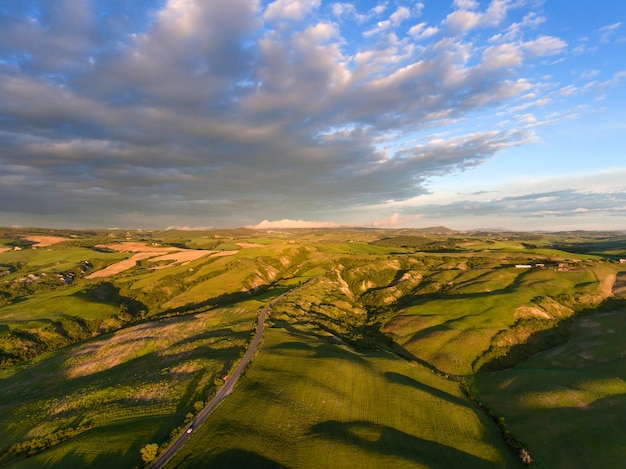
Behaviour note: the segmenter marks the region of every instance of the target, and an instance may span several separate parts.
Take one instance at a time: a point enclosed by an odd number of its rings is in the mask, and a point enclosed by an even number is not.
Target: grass
[[[358,461],[358,467],[517,467],[517,461],[503,444],[495,427],[464,398],[457,385],[388,353],[359,354],[340,344],[322,330],[279,322],[265,333],[261,352],[246,373],[245,380],[193,436],[167,467],[285,467],[296,468],[351,467]]]
[[[493,269],[481,271],[480,276],[473,271],[454,273],[448,270],[443,277],[439,272],[430,279],[444,286],[444,291],[427,298],[416,300],[414,304],[403,309],[385,324],[383,331],[392,335],[402,347],[417,357],[430,363],[445,372],[464,375],[472,373],[472,363],[490,344],[492,338],[498,332],[509,328],[515,321],[518,308],[533,305],[532,300],[542,296],[555,297],[562,294],[578,294],[590,298],[600,297],[598,291],[598,277],[592,269],[579,272],[558,272],[548,269],[544,270],[522,271],[518,269]]]
[[[163,445],[184,428],[240,357],[253,331],[258,310],[286,290],[313,280],[275,305],[261,349],[235,391],[194,435],[170,466],[285,467],[373,467],[518,467],[518,459],[506,446],[494,421],[463,393],[456,375],[471,383],[479,358],[490,363],[489,353],[505,353],[532,334],[534,321],[551,330],[558,321],[590,308],[610,295],[613,279],[623,268],[607,259],[626,257],[623,238],[607,239],[577,233],[557,235],[497,234],[452,234],[444,230],[288,230],[272,233],[243,229],[208,232],[120,232],[111,237],[190,248],[229,249],[228,255],[197,259],[188,264],[153,270],[149,261],[107,279],[91,280],[80,274],[72,286],[45,282],[24,287],[11,282],[30,273],[73,271],[86,259],[101,268],[130,254],[96,252],[84,246],[106,243],[109,233],[72,234],[74,244],[0,253],[0,271],[20,270],[2,277],[4,288],[0,293],[0,346],[27,347],[28,336],[14,333],[19,328],[42,333],[48,341],[30,355],[9,362],[0,374],[0,453],[9,447],[25,449],[38,442],[54,442],[54,446],[27,459],[0,459],[12,467],[140,467],[140,448],[149,443]],[[624,395],[625,366],[616,357],[623,355],[623,319],[615,312],[578,318],[570,341],[497,373],[479,373],[471,392],[494,411],[542,466],[567,467],[576,462],[607,467],[624,455]],[[374,245],[381,238],[422,236],[454,243],[446,252],[418,252],[418,248]],[[526,270],[511,268],[513,264],[545,262],[551,268]],[[570,262],[574,270],[556,272],[557,262]],[[70,333],[75,335],[55,342],[54,334]],[[545,427],[545,442],[534,434]],[[87,321],[94,330],[79,330]],[[5,235],[9,243],[19,234]]]
[[[102,452],[102,442],[120,462],[140,462],[139,447],[152,441],[163,441],[172,428],[183,423],[186,414],[193,410],[193,402],[206,400],[215,390],[214,380],[228,371],[238,357],[251,334],[259,304],[254,301],[234,307],[212,310],[199,314],[138,325],[42,356],[33,364],[26,363],[0,372],[3,392],[0,401],[0,439],[2,447],[24,441],[34,441],[69,427],[82,427],[88,429],[79,436],[33,458],[36,463],[48,465],[64,465],[67,457],[77,464],[101,466],[109,451]],[[147,421],[152,422],[150,432],[145,427]],[[94,453],[100,455],[92,461]]]
[[[624,361],[623,337],[626,332],[625,311],[615,311],[586,317],[576,320],[570,340],[558,347],[541,353],[512,369],[476,375],[476,391],[480,398],[498,414],[504,417],[512,430],[523,438],[531,453],[543,467],[619,467],[626,459],[626,442],[623,431],[626,426],[626,365]]]
[[[58,318],[68,316],[76,316],[85,319],[103,319],[109,317],[119,311],[119,306],[90,299],[88,295],[81,294],[84,290],[84,286],[76,286],[40,294],[25,298],[21,301],[4,307],[0,309],[0,320],[9,325],[23,327],[32,322],[40,324],[46,324]]]
[[[95,251],[91,249],[80,248],[66,249],[51,248],[29,249],[24,249],[20,251],[9,251],[0,253],[0,262],[5,263],[21,263],[28,266],[27,272],[34,272],[38,271],[49,272],[58,272],[66,270],[70,270],[83,260],[89,260],[100,259],[108,263],[112,263],[125,258],[129,257],[129,253],[121,253],[117,252],[109,253]]]

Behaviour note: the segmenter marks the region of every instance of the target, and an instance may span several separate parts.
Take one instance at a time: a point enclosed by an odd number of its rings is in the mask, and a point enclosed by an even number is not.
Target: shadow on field
[[[204,311],[215,307],[226,306],[230,306],[240,302],[246,301],[264,295],[278,296],[289,291],[290,288],[282,286],[276,288],[275,283],[270,283],[257,286],[256,288],[243,291],[238,291],[230,293],[224,293],[215,297],[199,302],[189,303],[182,306],[168,309],[163,311],[158,314],[159,317],[166,317],[187,314]]]
[[[329,336],[325,336],[303,331],[295,328],[293,325],[285,321],[275,321],[273,328],[283,329],[295,338],[301,338],[303,341],[295,341],[285,342],[271,346],[271,349],[280,353],[289,354],[289,350],[295,352],[289,355],[297,355],[297,352],[311,352],[306,358],[323,358],[346,359],[358,364],[366,366],[371,366],[369,362],[363,358],[355,351],[337,346],[344,341],[329,330],[319,325],[317,327],[330,334]],[[320,345],[310,345],[306,342],[315,341]]]
[[[230,449],[211,457],[207,457],[203,454],[200,458],[190,454],[181,461],[179,467],[192,468],[234,468],[257,469],[287,469],[287,467],[260,454],[250,451],[239,449]]]
[[[411,387],[424,392],[451,403],[469,408],[473,410],[475,409],[467,400],[456,397],[438,389],[432,387],[423,383],[419,382],[414,379],[395,372],[385,372],[384,377],[390,382]]]
[[[517,320],[512,327],[495,335],[492,339],[490,347],[486,350],[472,362],[473,369],[477,372],[486,372],[497,371],[512,367],[528,359],[538,353],[553,348],[566,342],[570,339],[574,323],[580,319],[600,313],[626,310],[626,300],[619,298],[609,297],[595,307],[583,309],[564,319],[558,319],[543,320],[531,318]],[[507,345],[503,346],[497,345],[497,340],[501,337],[507,337]]]
[[[457,323],[462,323],[469,317],[476,316],[472,314],[468,314],[460,317],[447,320],[440,324],[422,329],[412,335],[407,344],[412,344],[421,340],[428,338],[432,335],[436,335],[441,332],[445,332],[453,330],[452,324]]]
[[[446,374],[430,363],[426,361],[419,358],[406,349],[401,346],[396,342],[392,342],[391,347],[391,351],[400,357],[408,361],[417,363],[433,372],[434,373],[447,379],[451,379],[455,381],[459,380],[453,375]]]
[[[111,454],[100,454],[94,457],[91,455],[86,455],[76,451],[72,451],[67,453],[62,459],[54,464],[65,469],[100,468],[110,466],[114,466],[116,462],[119,462],[119,456],[117,457]]]
[[[8,403],[14,400],[33,399],[51,393],[57,392],[67,395],[78,389],[91,387],[114,388],[117,383],[125,381],[140,385],[155,385],[165,380],[176,379],[161,372],[174,364],[208,358],[223,361],[222,374],[245,349],[243,344],[229,343],[233,336],[238,342],[249,336],[248,332],[233,331],[230,327],[206,332],[172,343],[168,349],[182,348],[181,350],[164,356],[160,350],[137,356],[130,356],[125,360],[118,362],[113,360],[110,367],[99,368],[80,376],[68,376],[64,367],[66,360],[72,356],[70,348],[67,353],[60,352],[50,360],[40,362],[19,371],[11,377],[11,385],[4,387],[0,404]],[[212,338],[217,339],[215,347],[202,342]],[[141,339],[131,339],[123,344],[130,344],[141,341]],[[103,336],[91,340],[91,342],[103,341]],[[223,338],[230,341],[223,344],[219,340]],[[189,351],[194,342],[199,343]],[[94,358],[94,364],[99,361]]]
[[[286,342],[272,346],[271,349],[285,355],[296,356],[302,357],[302,353],[297,352],[309,352],[302,358],[338,359],[343,359],[363,365],[367,364],[366,360],[352,352],[342,349],[332,344],[325,343],[317,346],[313,346],[300,342]],[[296,353],[290,353],[287,351],[292,351]]]
[[[355,446],[360,450],[387,456],[393,456],[430,467],[447,468],[469,467],[473,468],[488,467],[499,467],[495,463],[442,444],[417,437],[388,426],[376,424],[366,421],[339,422],[332,419],[312,426],[311,432],[314,436],[328,439],[332,441]]]
[[[540,279],[530,283],[524,283],[524,278],[532,273],[528,271],[522,271],[507,285],[497,289],[488,291],[465,293],[456,293],[453,291],[439,291],[431,293],[417,294],[414,293],[405,295],[398,300],[397,306],[404,308],[409,306],[424,305],[430,302],[442,299],[449,300],[463,300],[483,298],[513,293],[521,288],[525,288],[534,283],[541,283]]]

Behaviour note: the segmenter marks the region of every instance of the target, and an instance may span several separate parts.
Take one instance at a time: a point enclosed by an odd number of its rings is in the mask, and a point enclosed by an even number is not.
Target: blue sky
[[[498,228],[520,230],[626,229],[626,3],[622,1],[508,0],[401,1],[235,0],[220,2],[193,0],[130,1],[78,0],[39,1],[5,0],[0,5],[0,226],[165,228],[257,226],[262,227],[328,226],[419,227],[442,225],[457,229]]]

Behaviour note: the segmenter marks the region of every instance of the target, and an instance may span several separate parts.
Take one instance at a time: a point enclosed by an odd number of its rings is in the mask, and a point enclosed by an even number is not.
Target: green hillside
[[[625,458],[626,440],[622,433],[626,372],[622,367],[626,279],[626,240],[620,233],[459,233],[439,228],[431,230],[284,230],[279,233],[249,230],[130,232],[3,230],[0,238],[0,467],[145,467],[149,448],[161,453],[182,433],[223,385],[251,342],[261,310],[273,303],[260,346],[234,391],[195,431],[166,467],[274,467],[303,468],[380,467],[519,467],[532,461],[541,467],[570,467],[581,461],[585,467],[614,467]]]

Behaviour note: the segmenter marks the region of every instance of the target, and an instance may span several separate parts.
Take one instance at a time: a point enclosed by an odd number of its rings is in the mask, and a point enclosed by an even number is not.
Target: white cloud
[[[617,22],[612,24],[604,26],[598,29],[600,36],[600,41],[604,43],[608,43],[622,24],[621,22]]]
[[[576,86],[572,85],[568,85],[558,90],[558,92],[557,93],[562,96],[571,96],[579,92],[579,90]]]
[[[397,212],[385,218],[372,221],[368,225],[373,227],[380,228],[408,227],[415,226],[417,222],[421,219],[421,214],[415,214],[405,215]]]
[[[334,222],[298,220],[283,219],[281,220],[265,220],[255,225],[248,227],[254,229],[279,229],[312,228],[335,228],[341,226]]]
[[[390,16],[389,20],[393,26],[397,26],[407,19],[411,17],[411,12],[407,7],[401,6]]]
[[[337,17],[347,16],[351,16],[356,15],[356,8],[353,4],[347,3],[333,3],[331,7],[332,14]]]
[[[409,29],[408,34],[416,39],[426,39],[433,36],[439,32],[439,28],[432,26],[427,26],[427,23],[423,22],[413,26]]]
[[[264,15],[265,19],[271,20],[280,19],[301,20],[308,14],[315,9],[319,8],[321,0],[277,0],[267,6]]]
[[[480,25],[483,18],[482,14],[474,11],[466,10],[457,10],[447,16],[444,22],[444,24],[454,31],[459,32],[465,32],[475,28]]]
[[[494,46],[490,46],[483,52],[482,65],[485,69],[490,70],[498,68],[515,67],[522,65],[523,55],[519,47],[513,44],[507,43]]]
[[[583,111],[552,108],[573,94],[590,89],[606,91],[623,82],[625,73],[597,69],[609,80],[570,85],[566,80],[545,74],[542,64],[532,60],[566,51],[567,44],[559,38],[531,33],[541,19],[528,12],[520,23],[507,22],[507,12],[524,2],[492,1],[486,8],[474,1],[460,1],[442,25],[434,16],[414,25],[409,20],[421,13],[422,4],[381,3],[361,11],[352,3],[321,4],[321,0],[276,0],[263,8],[258,0],[169,0],[132,29],[121,12],[116,19],[122,26],[109,42],[99,42],[114,22],[95,22],[99,2],[83,2],[67,15],[81,24],[66,24],[59,15],[30,22],[1,17],[4,34],[0,34],[0,115],[4,116],[0,139],[0,214],[9,222],[52,214],[97,224],[100,212],[109,224],[127,226],[133,222],[164,226],[193,226],[193,220],[212,218],[206,223],[234,226],[265,218],[265,224],[287,222],[306,227],[313,220],[332,220],[328,213],[346,213],[394,199],[398,204],[427,192],[431,178],[472,170],[506,149],[535,140],[534,128]],[[363,25],[383,34],[357,44],[354,21]],[[485,33],[474,28],[498,26],[504,32],[485,41]],[[379,217],[389,223],[410,223],[400,216],[389,219],[389,210]],[[110,15],[128,2],[115,2]]]
[[[458,8],[458,9],[467,10],[474,10],[478,8],[478,2],[475,0],[454,0],[454,6]]]
[[[376,23],[376,26],[368,30],[363,33],[364,37],[369,37],[389,30],[397,27],[403,22],[408,19],[412,16],[410,9],[404,6],[399,6],[395,12],[391,14],[387,20],[383,20]]]
[[[596,69],[597,70],[588,70],[581,73],[580,76],[581,78],[586,80],[589,79],[593,78],[599,75],[600,73],[600,71]]]
[[[566,42],[559,38],[548,36],[539,36],[538,38],[523,43],[523,48],[530,57],[541,57],[555,55],[563,51],[567,46]]]
[[[512,0],[492,0],[485,11],[476,11],[478,7],[477,2],[470,0],[455,0],[454,4],[458,9],[447,15],[443,23],[446,26],[452,31],[458,33],[465,33],[478,27],[490,27],[499,26],[505,19],[509,10],[513,8],[521,6],[523,2],[516,2]]]

